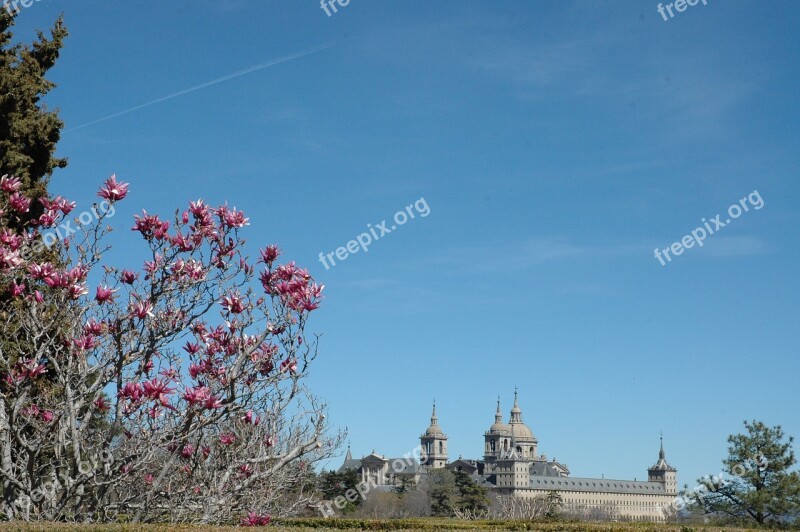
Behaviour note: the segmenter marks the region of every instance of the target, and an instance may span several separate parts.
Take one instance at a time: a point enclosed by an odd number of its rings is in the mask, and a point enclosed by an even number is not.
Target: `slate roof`
[[[534,489],[606,493],[666,495],[664,484],[657,482],[621,480],[546,476],[530,475],[530,488]]]

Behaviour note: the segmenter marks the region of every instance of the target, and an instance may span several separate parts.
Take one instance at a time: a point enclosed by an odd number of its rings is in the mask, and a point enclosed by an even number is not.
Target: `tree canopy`
[[[728,439],[728,457],[723,461],[724,473],[717,477],[698,479],[703,489],[690,493],[690,498],[694,505],[705,512],[739,520],[754,521],[760,524],[781,523],[795,520],[800,514],[800,474],[790,469],[797,463],[792,447],[793,437],[787,437],[780,426],[770,427],[759,421],[744,422],[746,433],[730,435]]]

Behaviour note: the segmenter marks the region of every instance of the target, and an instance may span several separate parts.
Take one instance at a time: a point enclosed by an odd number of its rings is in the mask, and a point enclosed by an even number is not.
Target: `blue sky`
[[[792,1],[707,1],[664,22],[653,1],[577,2],[353,1],[329,18],[315,0],[271,1],[253,0],[142,2],[41,0],[18,16],[17,34],[26,40],[64,11],[71,35],[51,78],[60,85],[48,98],[71,129],[271,60],[317,51],[67,133],[58,147],[71,163],[53,179],[51,189],[88,206],[98,183],[113,173],[132,184],[129,199],[117,207],[114,261],[139,261],[142,247],[128,228],[139,209],[166,214],[198,197],[235,205],[249,213],[251,248],[274,242],[326,284],[327,299],[309,327],[324,336],[310,386],[329,402],[332,424],[348,428],[354,454],[402,455],[418,443],[435,396],[452,456],[478,457],[500,393],[506,415],[518,385],[521,407],[545,454],[566,463],[575,475],[641,479],[657,457],[659,431],[682,484],[720,471],[728,434],[740,431],[742,420],[757,418],[800,437],[798,401],[798,202],[800,17]],[[654,247],[665,248],[756,189],[765,207],[747,213],[663,267],[654,257]],[[327,271],[318,259],[423,197],[430,210]]]

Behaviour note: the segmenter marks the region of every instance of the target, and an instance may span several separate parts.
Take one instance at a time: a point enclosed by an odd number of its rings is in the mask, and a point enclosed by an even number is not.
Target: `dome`
[[[424,436],[443,436],[444,434],[438,423],[438,418],[436,412],[436,406],[434,400],[431,422],[430,426],[425,430]]]
[[[513,423],[510,425],[510,429],[513,436],[517,441],[532,440],[537,440],[529,427],[523,423]]]
[[[500,408],[500,399],[498,395],[497,408],[494,422],[491,426],[488,432],[494,434],[507,434],[511,432],[511,427],[507,424],[503,423],[502,418],[502,414]]]
[[[425,433],[426,436],[437,435],[441,435],[444,433],[438,425],[432,425],[430,426],[429,426]]]
[[[509,423],[510,431],[515,440],[526,442],[536,442],[536,438],[530,428],[523,422],[521,409],[518,404],[518,397],[517,392],[515,389],[514,404],[511,410],[511,417]]]

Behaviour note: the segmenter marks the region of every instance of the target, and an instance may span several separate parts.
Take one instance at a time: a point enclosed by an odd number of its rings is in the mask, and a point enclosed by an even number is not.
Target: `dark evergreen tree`
[[[746,434],[729,435],[729,455],[724,461],[724,474],[719,477],[698,479],[701,488],[686,493],[692,503],[706,513],[724,516],[738,520],[755,522],[761,524],[777,524],[796,523],[800,514],[800,473],[789,470],[797,463],[792,449],[793,437],[786,437],[780,426],[770,427],[759,421],[745,422]]]
[[[462,471],[456,471],[454,479],[455,486],[458,492],[457,505],[461,510],[484,511],[488,508],[489,502],[487,496],[488,490],[484,487],[479,485],[468,475]]]
[[[56,85],[45,77],[58,59],[64,40],[68,33],[61,17],[55,23],[48,37],[40,30],[37,40],[29,45],[14,42],[12,30],[16,15],[11,14],[5,9],[0,9],[0,176],[7,174],[21,178],[23,185],[21,191],[29,197],[39,198],[44,195],[50,178],[56,168],[65,168],[67,159],[55,157],[56,145],[59,140],[64,123],[58,118],[57,110],[48,110],[42,100]],[[34,200],[28,213],[19,220],[20,229],[29,221],[38,217],[43,211],[42,205]]]

